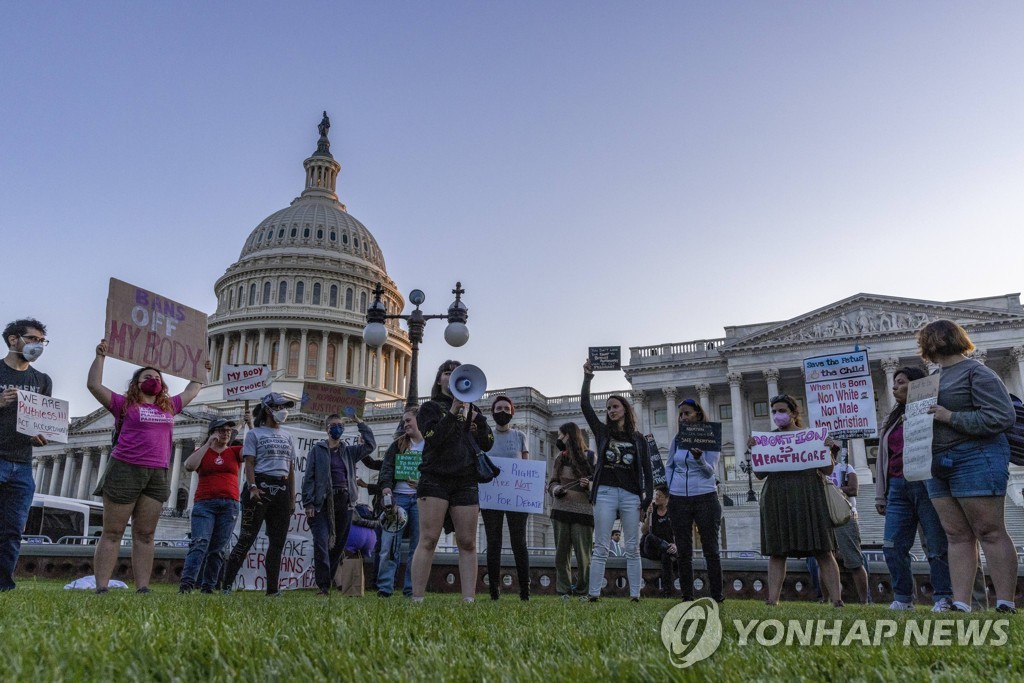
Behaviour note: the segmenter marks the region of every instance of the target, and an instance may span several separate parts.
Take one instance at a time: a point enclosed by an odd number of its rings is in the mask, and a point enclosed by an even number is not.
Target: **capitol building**
[[[329,121],[325,114],[315,152],[303,161],[304,187],[291,204],[267,217],[245,236],[238,259],[213,283],[218,305],[208,318],[208,351],[213,364],[210,383],[176,419],[171,477],[172,496],[166,505],[163,533],[183,537],[196,483],[181,463],[205,439],[208,420],[216,416],[239,417],[241,406],[222,399],[221,367],[225,364],[268,364],[274,371],[273,389],[298,398],[306,381],[333,383],[367,391],[365,418],[377,437],[379,458],[393,439],[405,401],[412,351],[408,333],[394,320],[389,320],[387,341],[380,348],[366,345],[362,333],[377,283],[383,287],[382,301],[390,313],[402,312],[406,302],[386,269],[385,258],[370,230],[349,213],[336,192],[341,165],[330,152]],[[722,337],[633,347],[623,366],[643,433],[652,433],[665,454],[676,427],[675,405],[688,397],[699,402],[710,419],[722,422],[723,450],[719,474],[725,503],[724,550],[758,550],[759,542],[757,495],[761,485],[741,471],[747,434],[771,429],[768,398],[785,391],[804,403],[803,358],[867,348],[879,425],[891,408],[892,371],[904,365],[919,364],[915,334],[922,324],[943,317],[964,325],[978,349],[973,356],[997,372],[1011,392],[1024,396],[1024,310],[1018,293],[962,301],[942,302],[860,293],[787,320],[725,326]],[[35,449],[34,468],[37,492],[88,499],[110,455],[113,418],[104,408],[72,420],[69,442]],[[494,395],[507,394],[517,405],[514,426],[527,434],[530,458],[551,462],[558,425],[570,420],[585,427],[577,394],[549,397],[528,386],[491,390],[477,404],[486,408]],[[873,471],[877,440],[849,441],[848,454],[861,479],[861,524],[865,545],[881,542],[881,518],[873,510]],[[1024,544],[1024,472],[1012,467],[1006,519],[1015,544]],[[530,515],[529,546],[554,546],[548,515]],[[310,438],[323,429],[319,418],[295,412],[286,427]],[[608,394],[594,394],[593,403],[600,413]],[[360,467],[359,478],[372,482],[377,474]]]

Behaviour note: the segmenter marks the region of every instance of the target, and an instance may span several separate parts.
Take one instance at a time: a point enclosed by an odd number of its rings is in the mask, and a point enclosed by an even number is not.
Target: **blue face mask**
[[[337,440],[341,437],[344,431],[344,426],[340,424],[334,424],[329,427],[328,432],[329,435],[332,439]]]

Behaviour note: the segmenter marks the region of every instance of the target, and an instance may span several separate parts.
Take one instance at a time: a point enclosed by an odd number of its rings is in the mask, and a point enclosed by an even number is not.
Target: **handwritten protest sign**
[[[706,452],[721,452],[722,426],[719,422],[694,423],[680,422],[678,432],[676,436],[676,450],[690,450],[698,448]]]
[[[203,382],[207,380],[205,365],[207,358],[207,315],[201,311],[190,308],[148,290],[111,278],[107,303],[106,320],[107,356],[141,366],[152,366],[167,374]]]
[[[546,463],[542,461],[534,461],[515,458],[494,457],[490,459],[501,469],[501,473],[490,482],[479,484],[479,499],[481,508],[486,509],[536,513],[543,513],[546,481]]]
[[[304,413],[324,416],[336,413],[348,417],[362,419],[366,396],[366,391],[334,384],[311,382],[305,382],[303,386],[303,392],[300,410]]]
[[[903,428],[904,432],[903,469],[905,478],[909,481],[923,481],[931,478],[932,448],[934,415],[927,413],[929,406],[937,404],[940,376],[936,374],[909,383]]]
[[[43,435],[49,442],[68,443],[69,417],[69,402],[64,400],[29,391],[17,389],[18,401],[16,419],[16,432],[30,436]]]
[[[830,450],[824,442],[829,433],[824,429],[811,429],[798,431],[754,432],[752,436],[756,444],[751,448],[751,463],[755,472],[797,471],[827,466],[832,463]]]
[[[621,370],[621,347],[617,346],[604,346],[602,347],[589,347],[588,353],[588,357],[594,371],[609,370]]]
[[[652,469],[652,482],[655,487],[662,486],[667,484],[666,470],[657,444],[652,435],[647,435],[646,440],[647,440]]]
[[[877,435],[877,421],[874,395],[867,353],[863,351],[851,352],[805,359],[804,364],[809,425],[815,428],[825,428],[834,439],[873,438]]]
[[[262,398],[269,390],[272,381],[270,365],[246,365],[226,364],[222,367],[223,387],[223,400],[254,400]]]
[[[419,467],[422,461],[422,454],[419,452],[405,452],[396,454],[395,459],[395,481],[419,480],[420,476]]]

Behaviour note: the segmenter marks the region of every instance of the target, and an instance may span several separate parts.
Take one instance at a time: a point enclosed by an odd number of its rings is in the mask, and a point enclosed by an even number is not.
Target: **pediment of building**
[[[971,330],[981,326],[1008,324],[1024,325],[1024,314],[1019,303],[1019,294],[990,300],[994,303],[1002,302],[1002,307],[980,305],[976,301],[941,302],[893,297],[861,293],[786,321],[776,323],[728,343],[719,351],[726,356],[759,349],[827,343],[845,340],[857,342],[897,335],[901,336],[912,335],[926,323],[939,319],[951,319]]]

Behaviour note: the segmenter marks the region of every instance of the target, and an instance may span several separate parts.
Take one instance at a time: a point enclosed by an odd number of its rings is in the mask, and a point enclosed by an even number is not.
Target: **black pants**
[[[497,510],[481,510],[484,523],[487,546],[487,567],[491,597],[496,599],[500,593],[500,575],[503,529],[502,520],[507,519],[510,536],[510,542],[515,560],[521,598],[527,598],[530,593],[530,573],[529,558],[526,541],[527,512],[509,512]]]
[[[258,502],[254,500],[246,488],[242,493],[241,500],[242,506],[240,536],[230,554],[224,576],[224,588],[231,588],[239,570],[265,521],[268,541],[265,559],[267,595],[278,592],[281,560],[294,504],[286,479],[265,478],[257,474],[256,483],[262,493]]]
[[[660,585],[658,591],[660,595],[666,597],[671,595],[674,591],[673,587],[674,579],[674,569],[677,562],[676,557],[667,552],[670,543],[652,533],[648,533],[642,537],[640,550],[641,556],[661,563]]]
[[[314,560],[314,574],[316,585],[321,592],[329,592],[346,544],[351,527],[352,513],[349,503],[348,488],[335,488],[332,495],[333,507],[334,545],[329,545],[332,521],[329,515],[329,506],[325,503],[319,513],[315,514],[310,523],[313,538]]]
[[[678,553],[678,573],[684,600],[692,600],[694,593],[694,582],[692,562],[693,552],[693,525],[696,523],[707,568],[709,595],[718,602],[724,599],[722,573],[719,546],[719,534],[722,514],[720,502],[715,491],[706,494],[695,496],[669,496],[669,514]]]

